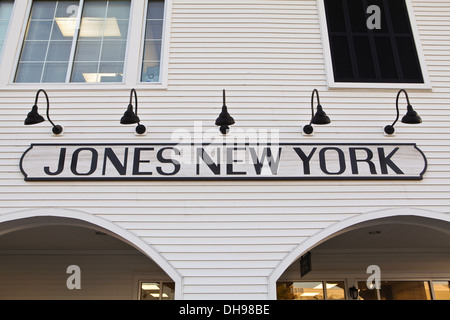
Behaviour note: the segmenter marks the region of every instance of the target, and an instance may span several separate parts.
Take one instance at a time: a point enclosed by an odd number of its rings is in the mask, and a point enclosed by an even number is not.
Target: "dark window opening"
[[[423,83],[424,81],[409,18],[405,0],[324,0],[334,76],[335,82],[404,83]],[[376,5],[380,9],[379,14],[372,12],[367,13],[368,6]],[[376,21],[379,28],[369,28],[367,21],[372,22]]]

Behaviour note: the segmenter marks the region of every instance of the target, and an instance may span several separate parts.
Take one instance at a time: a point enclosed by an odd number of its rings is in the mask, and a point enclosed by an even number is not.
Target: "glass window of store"
[[[296,281],[294,282],[277,282],[277,299],[280,300],[346,300],[345,291],[345,281]]]
[[[140,283],[140,287],[139,300],[174,300],[175,287],[175,283],[171,282],[162,282],[142,281]]]
[[[5,40],[8,28],[12,10],[13,9],[14,1],[1,1],[0,4],[0,54],[2,51],[3,45]]]
[[[399,83],[424,83],[424,79],[405,0],[324,0],[328,37],[334,81],[338,82]]]
[[[161,83],[161,78],[160,74],[164,32],[165,0],[150,0],[145,3],[146,15],[138,14],[144,9],[143,4],[127,0],[76,0],[46,1],[34,0],[32,4],[14,81],[18,83],[103,83],[107,82],[120,83],[124,82],[125,67],[127,59],[141,62],[138,82],[153,83]],[[143,29],[142,36],[132,37],[133,44],[129,36],[130,14],[142,23]],[[131,50],[127,52],[128,47],[135,48],[142,47],[142,50]],[[134,4],[136,10],[131,10]]]
[[[160,82],[160,72],[162,48],[165,5],[164,0],[148,0],[147,14],[145,26],[144,47],[143,58],[142,63],[141,82]]]
[[[88,82],[121,82],[123,77],[125,54],[127,43],[130,8],[130,1],[105,0],[93,1],[33,1],[24,42],[14,82],[43,83]]]
[[[380,290],[367,288],[366,281],[358,281],[359,297],[360,300],[433,300],[431,299],[440,300],[450,300],[450,294],[449,281],[434,281],[382,281],[380,284]]]

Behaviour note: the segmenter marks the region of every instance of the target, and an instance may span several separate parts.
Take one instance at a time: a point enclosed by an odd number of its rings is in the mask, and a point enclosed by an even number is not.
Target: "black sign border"
[[[28,149],[21,155],[19,166],[25,181],[312,181],[317,180],[332,181],[361,180],[423,180],[423,174],[427,171],[428,163],[427,159],[424,153],[418,148],[416,143],[275,143],[227,143],[222,143],[32,143]],[[69,146],[73,147],[80,146],[143,146],[147,147],[156,146],[190,146],[227,146],[231,147],[244,146],[269,146],[273,145],[280,146],[412,146],[422,155],[424,162],[424,169],[419,175],[414,177],[408,176],[403,177],[399,176],[395,177],[391,176],[354,176],[356,177],[348,176],[344,177],[336,176],[328,176],[322,177],[312,176],[308,177],[264,176],[245,177],[241,176],[237,177],[222,176],[208,177],[156,177],[152,176],[140,177],[85,177],[81,178],[77,177],[71,178],[29,178],[27,173],[23,170],[23,161],[26,154],[36,146]]]

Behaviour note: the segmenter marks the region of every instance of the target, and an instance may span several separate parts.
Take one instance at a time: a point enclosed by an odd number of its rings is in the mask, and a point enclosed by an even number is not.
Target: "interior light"
[[[309,297],[313,297],[319,294],[320,293],[308,292],[304,292],[306,293],[302,293],[301,296]]]
[[[117,21],[117,19],[113,17],[104,19],[104,18],[87,17],[81,19],[80,37],[121,37],[121,33]],[[64,17],[59,17],[54,19],[64,37],[73,37],[75,33],[76,27],[76,18]]]
[[[82,73],[83,77],[87,83],[94,83],[101,82],[103,77],[107,78],[116,77],[120,77],[123,75],[119,73]]]
[[[161,297],[160,296],[160,294],[158,293],[150,293],[151,296],[157,298]],[[167,294],[163,293],[162,296],[163,298],[167,298],[168,296]]]
[[[147,283],[143,284],[142,285],[142,289],[145,290],[159,290],[159,286],[157,284]]]
[[[336,282],[336,284],[334,283],[326,283],[326,288],[329,289],[330,289],[338,285]],[[315,287],[312,289],[321,289],[323,288],[322,284],[320,284]]]
[[[55,18],[57,25],[61,32],[64,37],[73,37],[75,32],[76,26],[76,18]]]

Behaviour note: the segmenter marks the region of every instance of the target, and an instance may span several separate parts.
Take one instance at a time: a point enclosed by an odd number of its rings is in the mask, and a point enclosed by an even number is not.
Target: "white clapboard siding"
[[[412,3],[432,89],[408,90],[411,103],[424,121],[418,127],[397,123],[395,136],[385,137],[382,128],[394,120],[397,89],[327,89],[326,72],[317,4],[315,0],[226,0],[173,0],[167,89],[138,89],[140,122],[147,126],[148,133],[140,138],[134,134],[134,126],[121,126],[119,121],[127,106],[131,87],[118,85],[65,85],[48,87],[52,120],[65,128],[61,137],[52,137],[49,123],[25,127],[23,121],[34,101],[36,91],[13,84],[0,88],[0,214],[36,208],[76,209],[111,221],[143,239],[175,268],[183,279],[182,297],[186,299],[267,299],[269,295],[268,277],[286,256],[308,238],[345,219],[376,210],[411,207],[450,214],[450,3],[446,0],[431,1],[413,0]],[[282,143],[304,143],[416,143],[427,157],[428,169],[422,181],[295,181],[91,182],[25,182],[19,168],[19,159],[31,143],[147,143],[170,142],[176,129],[193,132],[194,123],[201,120],[204,132],[211,130],[220,136],[214,122],[222,107],[222,89],[226,89],[228,110],[237,122],[231,130],[276,130]],[[313,136],[302,136],[302,126],[309,123],[311,91],[315,88],[319,90],[322,105],[333,122],[328,126],[316,126]],[[124,291],[130,290],[131,280],[122,279]],[[16,258],[10,262],[11,268],[21,265]],[[29,257],[23,257],[22,264],[27,265]]]

